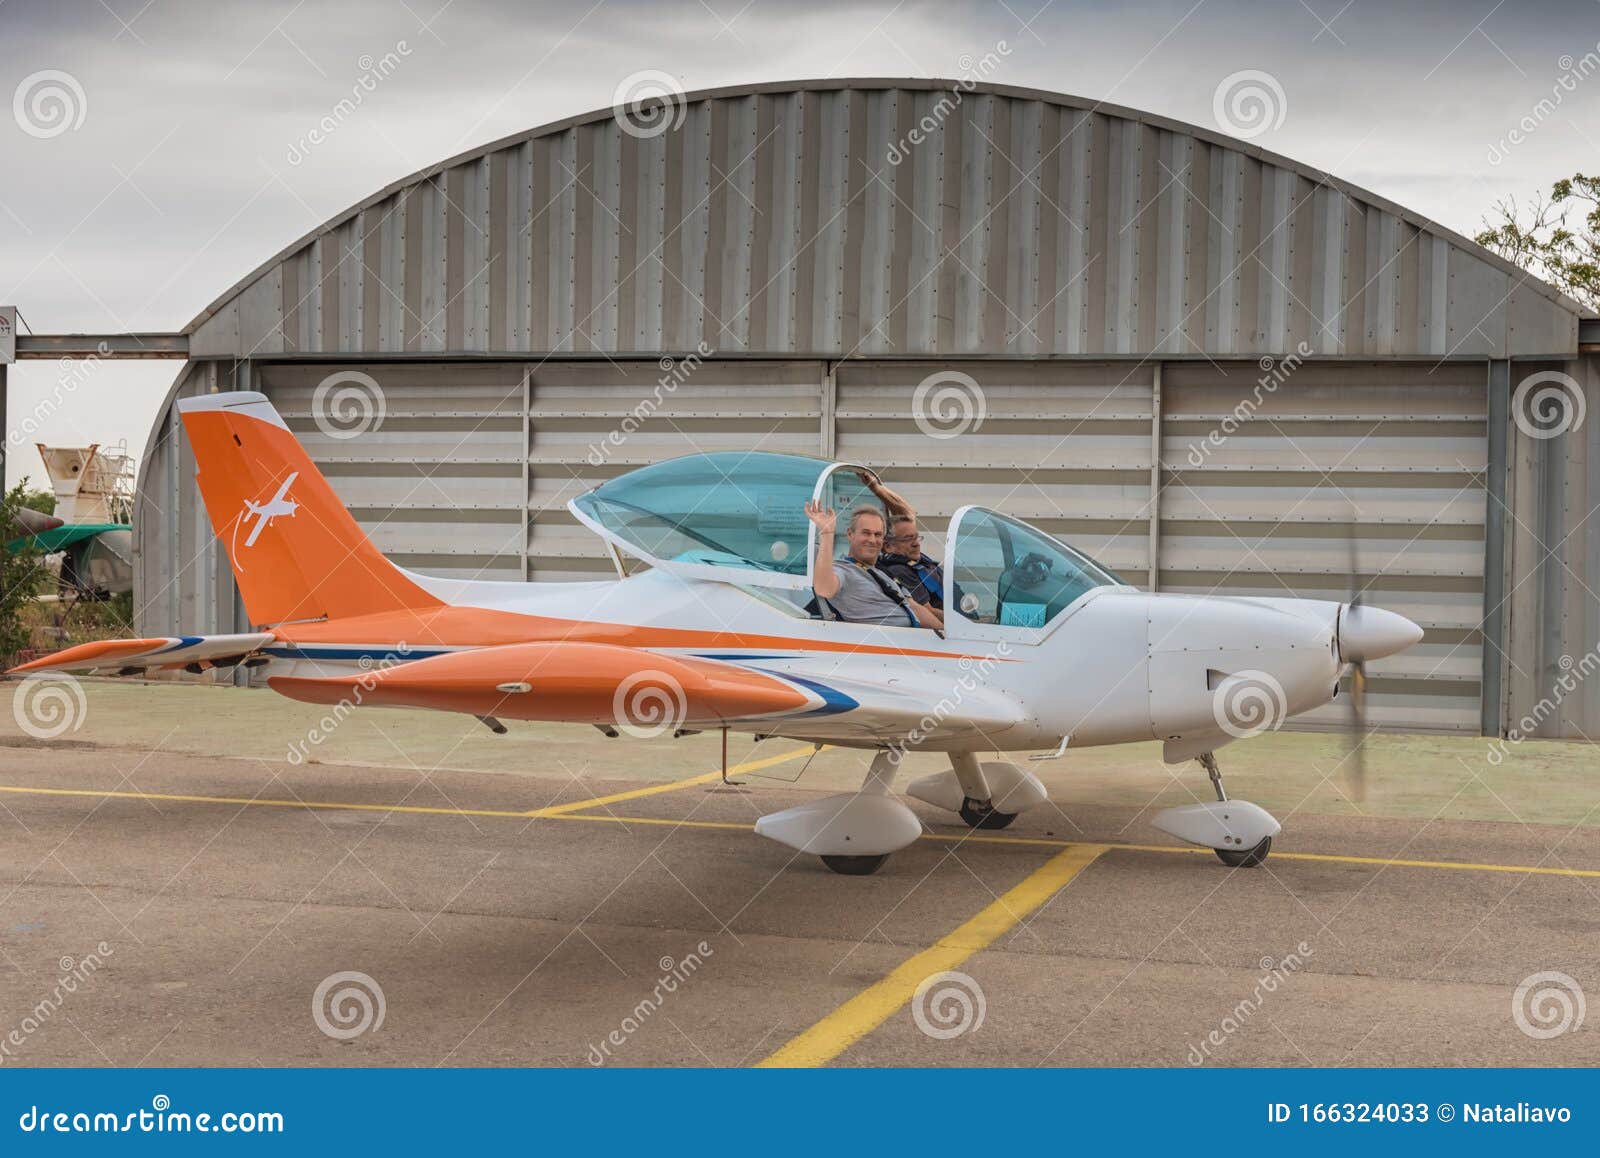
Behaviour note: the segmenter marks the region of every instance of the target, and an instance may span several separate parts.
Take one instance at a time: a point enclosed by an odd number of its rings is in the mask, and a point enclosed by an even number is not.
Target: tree
[[[1577,175],[1555,182],[1548,197],[1537,193],[1525,214],[1513,198],[1498,202],[1474,240],[1557,287],[1592,310],[1600,312],[1600,176]],[[1578,222],[1570,221],[1576,213]]]
[[[9,657],[30,644],[30,631],[24,613],[50,577],[40,552],[30,537],[25,536],[11,544],[0,545],[0,657]],[[33,505],[28,500],[39,492],[28,492],[27,481],[23,480],[4,494],[0,502],[0,528],[14,528],[15,511],[20,507]]]

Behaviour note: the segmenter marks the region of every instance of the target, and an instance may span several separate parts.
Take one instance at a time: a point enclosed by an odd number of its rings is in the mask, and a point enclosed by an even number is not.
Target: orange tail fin
[[[196,459],[198,484],[216,535],[228,553],[248,615],[258,625],[442,606],[440,600],[420,587],[382,555],[363,532],[265,396],[254,391],[204,395],[178,401],[178,408]]]

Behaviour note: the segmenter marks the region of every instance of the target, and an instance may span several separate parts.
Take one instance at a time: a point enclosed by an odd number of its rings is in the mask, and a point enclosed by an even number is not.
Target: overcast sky
[[[1572,172],[1600,170],[1600,72],[1572,82],[1587,53],[1600,53],[1600,0],[1398,3],[1369,0],[1115,2],[833,3],[822,0],[571,0],[555,4],[445,0],[240,2],[236,0],[0,0],[0,129],[0,304],[16,304],[34,333],[179,329],[251,269],[312,228],[390,182],[455,152],[549,121],[610,105],[620,80],[645,68],[669,72],[686,88],[834,76],[961,76],[964,61],[1007,46],[994,80],[1141,108],[1216,129],[1212,100],[1223,77],[1247,68],[1269,72],[1284,92],[1283,120],[1255,143],[1335,173],[1469,235],[1499,197],[1527,195]],[[50,444],[126,441],[136,456],[179,362],[101,364],[38,434]],[[296,142],[350,90],[366,64],[405,43],[402,63],[326,141],[292,164]],[[13,365],[9,409],[13,428],[64,375],[54,362]],[[49,122],[20,94],[51,84],[69,94],[71,127]],[[7,482],[43,472],[30,444],[9,455]],[[1508,146],[1507,133],[1530,114],[1540,122],[1523,143]],[[1537,102],[1560,93],[1553,115],[1533,114]]]

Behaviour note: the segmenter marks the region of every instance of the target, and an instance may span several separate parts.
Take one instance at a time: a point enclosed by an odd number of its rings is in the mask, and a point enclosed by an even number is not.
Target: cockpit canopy
[[[572,501],[569,508],[583,522],[624,552],[658,566],[761,586],[808,588],[810,525],[803,506],[817,494],[820,479],[837,465],[819,458],[773,453],[717,452],[677,458],[629,472]],[[715,572],[728,567],[746,572],[736,577]],[[854,490],[866,492],[853,473]]]
[[[813,499],[840,513],[837,555],[849,551],[845,528],[849,512],[859,506],[884,507],[865,483],[872,474],[866,468],[803,456],[764,452],[718,452],[681,457],[630,471],[569,502],[573,515],[623,553],[677,573],[759,587],[809,590],[816,535],[803,507]],[[1090,588],[1122,583],[1115,575],[1036,528],[980,507],[962,507],[951,521],[946,571],[954,580],[958,610],[971,621],[1019,627],[1043,627]]]

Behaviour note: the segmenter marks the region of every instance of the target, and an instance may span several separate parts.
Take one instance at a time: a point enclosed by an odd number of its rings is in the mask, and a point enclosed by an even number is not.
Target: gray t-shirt
[[[834,570],[840,581],[839,591],[826,599],[840,618],[848,622],[900,626],[921,626],[914,618],[879,587],[860,565],[847,558],[834,560]],[[878,572],[885,585],[897,586],[895,580]]]

